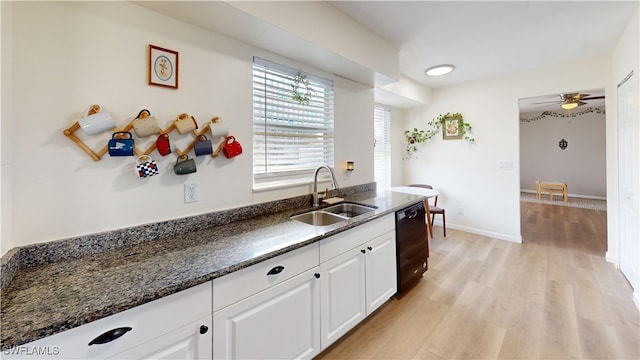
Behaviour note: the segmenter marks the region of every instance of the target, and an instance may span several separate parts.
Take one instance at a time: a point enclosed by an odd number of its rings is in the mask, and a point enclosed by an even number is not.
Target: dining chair
[[[429,211],[432,217],[431,220],[432,225],[435,218],[435,215],[442,215],[443,231],[444,237],[446,237],[446,229],[445,212],[444,208],[437,207],[438,196],[435,196],[433,206],[427,201],[429,207]],[[407,186],[413,187],[417,187],[429,189],[433,189],[432,185],[424,184],[411,184]]]

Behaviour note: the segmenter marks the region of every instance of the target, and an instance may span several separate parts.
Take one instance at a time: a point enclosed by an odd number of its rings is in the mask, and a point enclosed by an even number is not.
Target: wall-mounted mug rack
[[[171,124],[168,128],[159,130],[158,136],[167,135],[176,130],[182,135],[190,135],[194,137],[189,144],[183,149],[176,148],[175,152],[179,157],[183,157],[193,150],[196,142],[200,136],[205,136],[210,131],[214,138],[222,135],[222,141],[215,151],[210,154],[213,158],[217,157],[224,146],[228,132],[227,128],[221,122],[219,117],[215,117],[199,129],[195,118],[185,113],[181,113]],[[81,128],[81,121],[76,121],[72,126],[64,130],[63,134],[69,138],[75,143],[87,154],[95,161],[99,161],[108,151],[107,139],[105,145],[96,152],[88,146],[74,133]],[[134,126],[134,121],[147,118],[150,114],[149,110],[143,109],[140,113],[123,128],[114,127],[110,130],[109,134],[120,132],[129,132]],[[150,155],[156,149],[157,145],[156,140],[143,151],[135,145],[134,152],[136,156]],[[183,131],[175,125],[179,122],[184,123],[184,121],[191,119],[196,128]],[[90,116],[99,114],[101,109],[100,105],[93,105],[87,111],[83,119]]]

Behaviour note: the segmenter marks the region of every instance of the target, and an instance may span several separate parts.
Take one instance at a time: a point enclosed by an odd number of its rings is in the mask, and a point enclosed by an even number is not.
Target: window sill
[[[296,180],[288,180],[274,181],[266,183],[257,184],[253,183],[253,192],[258,192],[274,190],[282,189],[291,188],[298,186],[313,186],[313,179],[298,179]],[[331,182],[331,179],[328,177],[325,178],[318,178],[318,184],[327,182]],[[318,188],[322,188],[319,185]]]

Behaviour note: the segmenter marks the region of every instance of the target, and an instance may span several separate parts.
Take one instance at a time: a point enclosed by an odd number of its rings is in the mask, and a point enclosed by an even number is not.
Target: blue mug
[[[194,149],[196,156],[212,154],[213,150],[212,144],[211,140],[209,140],[203,135],[199,135],[195,143],[194,144]]]
[[[112,134],[112,138],[108,143],[108,151],[111,156],[134,156],[134,148],[135,148],[133,136],[130,132],[117,132]]]

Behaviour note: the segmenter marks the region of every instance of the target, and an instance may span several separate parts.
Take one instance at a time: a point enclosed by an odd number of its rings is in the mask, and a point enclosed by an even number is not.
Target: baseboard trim
[[[522,236],[515,236],[494,232],[488,231],[481,229],[475,228],[454,224],[447,223],[447,228],[449,228],[466,232],[480,235],[516,243],[522,243]],[[441,222],[435,222],[433,225],[441,227],[442,226]]]
[[[567,195],[568,197],[579,198],[597,200],[607,200],[607,198],[606,197],[598,196],[586,195],[569,193]],[[520,191],[525,193],[529,193],[536,194],[536,190],[522,189]],[[544,196],[548,197],[549,196],[545,194]],[[555,195],[560,195],[561,197],[561,194],[557,194]]]
[[[624,277],[626,281],[629,281],[620,269],[619,259],[608,251],[605,253],[605,257],[606,261],[614,265],[617,270],[620,271],[620,275]],[[639,291],[634,289],[634,291],[632,295],[632,300],[636,307],[639,312],[640,312],[640,295]],[[630,286],[633,288],[633,285]]]

